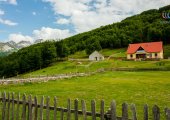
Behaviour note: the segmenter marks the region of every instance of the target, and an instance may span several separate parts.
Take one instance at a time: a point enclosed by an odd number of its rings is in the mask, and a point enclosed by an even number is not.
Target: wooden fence
[[[144,104],[144,114],[142,118],[137,118],[137,114],[135,105],[133,104],[130,106],[131,110],[132,116],[129,116],[128,105],[129,104],[123,103],[122,106],[122,116],[120,117],[119,118],[116,114],[116,105],[115,101],[112,101],[110,105],[110,109],[109,110],[105,110],[105,102],[102,100],[100,104],[100,112],[96,112],[96,103],[93,99],[91,102],[91,110],[87,112],[86,104],[84,100],[81,101],[81,106],[79,106],[79,102],[78,99],[74,100],[74,105],[71,105],[71,101],[72,100],[68,99],[66,108],[60,107],[59,108],[58,103],[56,97],[54,97],[54,99],[50,101],[50,98],[48,97],[45,99],[42,97],[39,104],[37,97],[32,98],[31,94],[27,97],[25,94],[22,96],[22,100],[20,100],[20,94],[16,95],[15,96],[13,92],[12,94],[3,92],[1,95],[0,100],[0,112],[1,120],[63,120],[65,119],[70,120],[74,119],[75,120],[104,120],[138,120],[136,119],[143,120],[149,120],[150,118],[153,120],[160,120],[162,113],[160,113],[160,108],[156,105],[153,106],[152,111],[152,117],[149,117],[148,106]],[[165,120],[170,120],[170,109],[166,108],[164,116],[166,116]],[[52,104],[49,103],[53,103],[53,107]]]

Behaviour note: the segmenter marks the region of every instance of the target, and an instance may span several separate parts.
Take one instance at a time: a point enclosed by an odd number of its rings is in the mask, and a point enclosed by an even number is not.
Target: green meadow
[[[24,93],[29,94],[36,95],[40,98],[42,96],[50,96],[52,99],[55,95],[57,97],[59,102],[59,106],[66,106],[67,98],[71,98],[72,101],[77,98],[80,100],[84,99],[87,103],[88,110],[90,110],[90,100],[95,99],[97,103],[97,108],[99,111],[100,100],[105,100],[107,108],[109,108],[110,103],[112,100],[116,100],[118,111],[117,111],[120,116],[121,112],[121,104],[126,101],[129,105],[132,103],[136,104],[137,109],[139,118],[143,117],[142,116],[143,110],[143,104],[148,104],[150,108],[156,103],[161,109],[162,113],[165,107],[170,107],[170,82],[169,71],[161,71],[153,72],[155,71],[141,72],[116,72],[111,72],[99,73],[95,75],[84,77],[79,77],[75,78],[67,79],[38,83],[30,83],[11,85],[1,85],[0,88],[1,91],[20,93],[22,94]]]
[[[73,73],[80,72],[78,73],[85,72],[91,72],[96,71],[100,69],[107,68],[170,68],[170,60],[152,61],[125,61],[119,60],[112,59],[103,61],[98,62],[82,61],[71,61],[59,62],[55,63],[52,65],[46,68],[39,70],[31,72],[17,76],[22,78],[25,77],[35,76],[44,75],[53,75],[60,74]],[[80,63],[82,64],[79,64]]]

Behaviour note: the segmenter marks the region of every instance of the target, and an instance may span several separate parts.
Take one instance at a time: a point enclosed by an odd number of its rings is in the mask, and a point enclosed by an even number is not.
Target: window
[[[156,59],[158,55],[156,52],[155,55]]]
[[[131,53],[130,57],[133,58],[133,55]]]

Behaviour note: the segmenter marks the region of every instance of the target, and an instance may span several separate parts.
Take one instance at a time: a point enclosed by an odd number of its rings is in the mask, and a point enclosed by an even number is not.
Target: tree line
[[[112,49],[117,48],[127,47],[129,43],[149,42],[156,41],[163,41],[164,44],[170,44],[170,20],[161,18],[162,12],[170,12],[170,6],[166,6],[159,9],[154,9],[142,12],[141,14],[130,17],[120,22],[111,24],[110,25],[102,26],[101,27],[88,32],[82,33],[65,39],[60,41],[48,41],[41,43],[36,44],[19,50],[18,52],[15,52],[5,57],[0,57],[0,77],[4,76],[6,77],[10,77],[36,70],[49,66],[51,63],[62,60],[71,54],[74,54],[75,52],[85,50],[88,55],[95,50],[100,50],[106,48]]]

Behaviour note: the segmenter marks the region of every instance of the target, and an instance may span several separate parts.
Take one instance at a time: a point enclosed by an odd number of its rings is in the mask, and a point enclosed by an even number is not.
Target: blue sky
[[[170,4],[170,0],[112,0],[0,0],[0,42],[8,41],[12,40],[16,42],[23,40],[30,41],[32,42],[37,39],[55,39],[57,40],[71,36],[75,34],[87,31],[105,25],[120,21],[125,18],[132,15],[137,14],[143,11],[150,9],[157,8]]]

